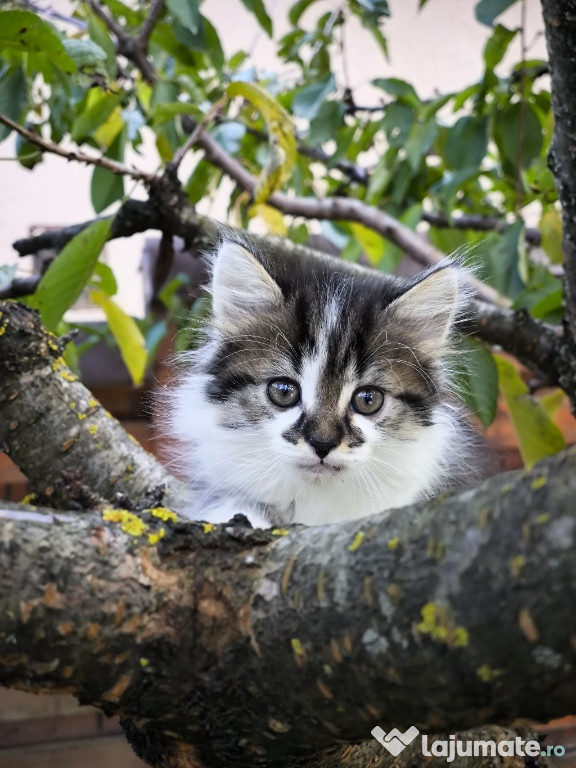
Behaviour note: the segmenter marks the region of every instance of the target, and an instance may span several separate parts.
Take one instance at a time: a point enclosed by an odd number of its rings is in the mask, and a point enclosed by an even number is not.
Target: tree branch
[[[126,728],[138,751],[155,766],[274,767],[336,765],[328,757],[341,745],[370,739],[370,729],[416,726],[423,732],[453,731],[490,721],[505,724],[522,717],[542,721],[574,711],[576,702],[574,585],[576,581],[576,448],[544,461],[532,470],[499,476],[464,494],[445,496],[395,512],[338,525],[284,531],[170,522],[167,512],[141,513],[139,525],[122,512],[76,517],[2,511],[0,541],[3,575],[0,581],[0,679],[3,684],[38,691],[66,691],[134,722]]]
[[[152,3],[150,11],[144,23],[136,40],[137,45],[145,55],[146,54],[150,37],[164,9],[164,0],[152,0]]]
[[[101,499],[112,499],[117,492],[134,498],[140,495],[143,489],[165,484],[176,492],[180,484],[128,435],[117,421],[106,412],[67,367],[61,355],[65,344],[41,328],[38,314],[21,304],[0,302],[0,446],[25,473],[38,497],[51,506],[68,508],[72,502],[76,506],[93,506]]]
[[[75,161],[104,168],[116,174],[130,177],[138,181],[142,181],[149,185],[156,178],[153,174],[147,173],[101,156],[97,157],[86,154],[80,150],[72,149],[67,150],[29,130],[4,115],[0,113],[0,123],[15,131],[32,143],[46,151],[64,158],[70,161]]]
[[[148,41],[148,37],[135,39],[128,35],[122,27],[97,0],[87,0],[90,8],[106,25],[116,38],[118,52],[134,62],[139,69],[145,81],[152,85],[157,81],[158,77],[156,71],[146,56],[146,48]],[[157,8],[162,3],[155,3],[150,15],[144,24],[143,31],[146,27],[146,34],[150,35],[157,20],[156,14],[161,12],[162,8]],[[151,26],[149,34],[147,25],[149,21]],[[154,14],[152,20],[149,18]]]
[[[576,48],[576,0],[542,0],[543,14],[549,58],[552,88],[552,103],[554,115],[554,133],[548,161],[554,176],[562,208],[564,267],[564,341],[558,366],[562,368],[560,376],[561,385],[570,397],[573,411],[576,415],[576,140],[576,96],[573,85],[574,55]]]

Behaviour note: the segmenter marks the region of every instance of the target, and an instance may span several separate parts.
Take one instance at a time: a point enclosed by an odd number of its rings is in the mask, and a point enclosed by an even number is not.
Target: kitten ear
[[[388,317],[413,332],[418,339],[418,347],[426,353],[434,356],[444,351],[444,347],[449,337],[460,301],[458,270],[448,266],[436,270],[424,278],[391,303],[387,309]]]
[[[242,316],[250,316],[261,311],[280,304],[282,300],[282,293],[278,285],[253,255],[237,242],[225,241],[219,247],[214,264],[212,278],[212,305],[215,319],[225,321],[235,321]]]

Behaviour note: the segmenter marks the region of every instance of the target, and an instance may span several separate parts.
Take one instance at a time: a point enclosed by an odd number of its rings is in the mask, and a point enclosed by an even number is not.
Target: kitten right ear
[[[224,241],[219,247],[214,264],[212,278],[212,300],[213,312],[216,320],[232,322],[243,316],[249,316],[278,305],[282,302],[282,292],[277,284],[253,255],[241,245],[233,241]]]

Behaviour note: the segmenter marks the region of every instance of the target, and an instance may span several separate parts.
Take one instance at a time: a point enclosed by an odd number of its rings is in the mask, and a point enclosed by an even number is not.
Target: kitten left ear
[[[234,323],[239,317],[252,315],[260,311],[279,305],[282,301],[282,293],[278,285],[254,256],[241,245],[233,241],[224,241],[219,247],[213,269],[211,290],[213,311],[215,319]]]
[[[457,269],[448,266],[436,270],[424,278],[391,303],[386,310],[388,316],[413,332],[418,339],[418,347],[423,351],[432,355],[442,352],[443,348],[449,337],[459,304],[460,297],[458,273]]]

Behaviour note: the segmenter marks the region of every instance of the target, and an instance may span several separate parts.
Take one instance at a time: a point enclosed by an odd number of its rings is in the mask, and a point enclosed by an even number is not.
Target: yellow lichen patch
[[[148,659],[144,657],[141,657],[140,659],[140,663],[141,667],[145,668],[145,667],[149,666],[150,663]]]
[[[288,534],[289,530],[285,528],[276,528],[272,530],[272,535],[277,536],[284,536]]]
[[[519,576],[526,563],[525,557],[521,555],[517,555],[509,559],[509,568],[512,576],[516,578]]]
[[[94,398],[90,398],[88,401],[88,403],[89,407],[93,408],[98,406],[99,405],[98,401]]]
[[[36,496],[34,493],[30,493],[24,497],[20,503],[22,504],[26,504],[30,505],[36,500]]]
[[[216,527],[215,525],[211,523],[204,522],[202,523],[203,527],[203,531],[206,535],[207,534],[214,530]]]
[[[537,490],[545,486],[547,482],[547,478],[545,476],[541,476],[541,477],[534,478],[531,483],[531,487],[533,490]]]
[[[477,676],[484,682],[489,682],[497,678],[501,674],[499,670],[490,667],[484,664],[477,668],[476,671]]]
[[[0,336],[4,335],[6,330],[6,326],[4,325],[0,327]]]
[[[550,516],[548,513],[544,513],[539,515],[536,519],[536,523],[541,525],[546,523],[550,520]]]
[[[297,638],[291,638],[291,645],[293,653],[294,660],[298,666],[302,666],[306,660],[306,654],[305,650],[302,645],[301,641]]]
[[[148,529],[148,525],[142,520],[134,514],[125,510],[109,509],[105,509],[102,513],[103,519],[110,522],[120,523],[122,531],[132,536],[142,536]]]
[[[152,534],[148,534],[148,540],[151,545],[153,545],[157,543],[166,535],[166,532],[164,528],[160,528],[157,533]]]
[[[451,627],[446,610],[442,607],[433,603],[427,603],[421,610],[422,621],[417,626],[418,631],[422,634],[429,635],[434,641],[446,643],[449,646],[462,647],[468,646],[469,638],[467,630],[463,627]]]
[[[137,441],[133,435],[129,434],[128,433],[128,437],[134,444],[139,445],[138,441]],[[106,413],[107,416],[111,415],[107,413]]]
[[[98,430],[98,426],[96,424],[92,424],[90,425],[89,426],[89,431],[91,435],[92,435],[96,434]]]
[[[68,403],[69,407],[73,409],[76,407],[76,402],[73,401]]]
[[[116,701],[120,698],[130,685],[132,679],[131,675],[127,674],[122,676],[118,682],[110,689],[102,695],[102,699],[106,701]]]
[[[83,420],[86,419],[87,415],[84,413],[79,413],[77,417],[79,420]]]
[[[468,631],[463,627],[459,626],[455,628],[453,636],[453,643],[454,647],[464,647],[468,646],[469,642],[469,636]]]
[[[399,544],[399,539],[398,537],[394,537],[387,542],[387,547],[390,551],[394,551],[398,546]]]
[[[158,507],[147,510],[149,513],[165,522],[171,521],[176,522],[178,521],[178,517],[176,513],[169,509],[164,507]]]
[[[348,547],[348,550],[351,552],[357,551],[363,541],[365,536],[364,532],[360,531],[361,532],[357,532],[352,542]]]
[[[529,642],[534,643],[538,641],[539,637],[539,632],[528,609],[522,609],[519,614],[518,621],[519,626],[522,632]]]

